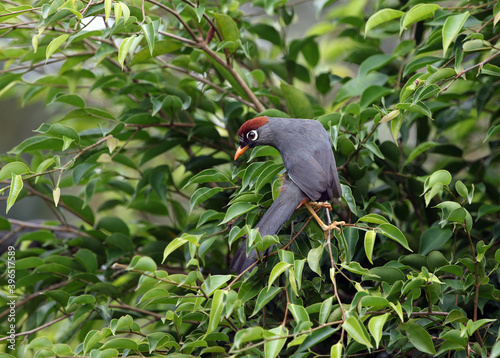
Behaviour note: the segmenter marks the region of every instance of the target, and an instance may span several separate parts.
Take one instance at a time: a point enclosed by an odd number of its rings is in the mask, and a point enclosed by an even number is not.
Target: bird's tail
[[[273,203],[256,226],[259,230],[261,236],[277,234],[281,228],[291,216],[297,207],[305,197],[304,193],[300,189],[297,185],[290,180],[286,180],[283,186],[283,189],[278,197]],[[230,270],[241,273],[256,261],[257,255],[256,251],[252,249],[247,258],[246,251],[246,239],[235,254],[230,266]],[[261,254],[266,255],[272,251],[272,245]]]

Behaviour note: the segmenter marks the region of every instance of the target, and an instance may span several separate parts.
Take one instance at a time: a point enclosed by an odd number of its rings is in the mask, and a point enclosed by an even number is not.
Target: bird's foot
[[[339,232],[341,231],[340,226],[342,226],[346,224],[345,221],[335,221],[329,225],[322,223],[321,228],[322,226],[323,231],[330,231],[334,229],[339,231]]]
[[[328,225],[324,224],[324,223],[319,217],[312,207],[311,208],[311,204],[320,204],[321,207],[328,207],[325,205],[326,206],[321,206],[322,204],[326,204],[330,205],[329,203],[316,203],[306,202],[308,201],[304,202],[304,206],[306,207],[322,229],[322,230],[326,232],[331,230],[334,229],[338,230],[340,233],[340,226],[345,225],[345,221],[336,221]],[[331,210],[331,205],[330,207]]]
[[[310,205],[313,207],[322,208],[326,208],[330,211],[332,211],[332,207],[330,203],[328,202],[310,202]]]

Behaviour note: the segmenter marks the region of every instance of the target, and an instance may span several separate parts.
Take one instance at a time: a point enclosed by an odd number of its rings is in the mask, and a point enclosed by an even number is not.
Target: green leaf
[[[255,193],[258,193],[263,186],[271,181],[277,174],[283,170],[283,165],[281,164],[272,164],[274,165],[267,166],[259,175],[255,182]]]
[[[431,337],[429,333],[422,327],[417,324],[412,324],[408,326],[406,333],[409,340],[412,345],[418,350],[431,355],[435,355],[436,351]]]
[[[269,330],[268,332],[272,333],[274,335],[271,337],[265,337],[268,338],[274,338],[271,340],[266,340],[264,344],[264,353],[266,358],[274,358],[278,356],[287,340],[288,331],[287,327],[279,326]],[[275,339],[278,337],[284,337],[280,339]]]
[[[224,190],[222,189],[224,188],[217,187],[213,188],[203,187],[198,189],[197,189],[190,199],[190,211],[191,213],[194,208],[194,207],[200,204],[216,194]]]
[[[434,12],[438,9],[440,9],[440,6],[436,4],[418,4],[410,9],[404,16],[402,19],[401,24],[400,32],[407,30],[410,25],[417,22],[421,21],[434,16]]]
[[[44,122],[39,128],[34,131],[36,132],[45,134],[65,140],[64,137],[68,138],[78,143],[80,142],[80,137],[76,130],[71,127],[57,123],[51,125]]]
[[[383,9],[370,16],[366,23],[365,28],[365,38],[370,30],[379,25],[384,23],[401,17],[405,12],[393,9],[386,8],[388,9]]]
[[[330,353],[330,357],[333,358],[341,358],[343,357],[342,353],[343,349],[343,345],[342,342],[339,342],[334,345],[331,346]]]
[[[487,215],[498,212],[500,211],[500,205],[498,205],[484,204],[480,206],[478,211],[477,218],[478,219],[485,215]]]
[[[321,245],[317,247],[310,250],[307,256],[307,260],[308,264],[312,271],[316,272],[320,277],[322,274],[320,266],[320,261],[322,254],[324,250],[324,247],[325,246]]]
[[[88,352],[98,343],[105,338],[112,334],[111,330],[109,328],[105,328],[100,331],[94,330],[90,330],[85,337],[83,344],[83,349],[84,353]]]
[[[206,334],[214,331],[218,326],[220,322],[224,305],[223,301],[226,293],[224,290],[217,290],[213,296],[211,305],[209,321]]]
[[[376,343],[375,342],[375,347],[378,349],[382,336],[384,324],[385,324],[387,320],[390,315],[389,313],[385,313],[385,314],[379,316],[375,316],[371,318],[368,324],[368,328],[370,333],[374,339]]]
[[[257,313],[262,310],[262,308],[274,298],[277,294],[283,290],[283,287],[280,287],[272,286],[269,288],[262,288],[257,298],[254,310],[251,316],[253,316]]]
[[[7,179],[12,177],[14,175],[20,175],[25,174],[30,172],[29,168],[22,162],[11,162],[2,167],[0,171],[0,181],[3,181]]]
[[[155,40],[158,32],[159,25],[159,21],[157,20],[158,21],[149,22],[145,24],[142,25],[142,29],[145,35],[150,53],[151,56],[153,56],[155,44]]]
[[[83,16],[82,15],[77,9],[75,6],[75,1],[73,0],[67,0],[64,4],[59,7],[58,10],[67,10],[71,12],[72,14],[76,16],[80,19],[82,19]]]
[[[261,146],[259,146],[254,148],[251,153],[247,162],[251,162],[254,158],[266,156],[277,156],[279,155],[279,151],[273,147],[265,145]]]
[[[57,49],[67,40],[70,35],[68,34],[63,34],[52,40],[47,47],[46,52],[46,60],[48,60]]]
[[[238,40],[240,40],[240,33],[237,25],[235,21],[229,16],[225,14],[218,13],[214,13],[214,18],[215,16],[217,26],[221,33],[224,40],[225,41],[234,43],[230,48],[233,52],[237,47]]]
[[[127,270],[133,270],[133,269],[141,271],[145,271],[154,272],[157,270],[157,266],[155,262],[152,258],[145,256],[141,256],[135,255],[131,261]]]
[[[324,301],[322,302],[319,315],[319,323],[322,324],[326,323],[329,316],[331,312],[332,304],[333,300],[333,296],[331,296]]]
[[[365,148],[366,148],[371,152],[381,159],[385,159],[384,156],[377,145],[373,141],[369,141],[364,144]]]
[[[130,350],[134,351],[138,350],[138,345],[136,341],[132,339],[126,338],[113,338],[105,343],[100,349],[102,350],[110,348],[114,348],[122,350]]]
[[[29,257],[25,258],[16,260],[16,270],[24,270],[38,267],[44,263],[43,260],[37,257]]]
[[[498,125],[490,127],[483,142],[483,143],[487,141],[490,137],[499,133],[500,133],[500,125]]]
[[[347,270],[353,273],[361,275],[365,275],[370,276],[371,274],[369,270],[362,267],[358,262],[352,261],[349,264],[341,263],[341,266]]]
[[[403,76],[406,76],[413,73],[422,68],[426,66],[431,64],[435,64],[437,62],[442,61],[442,59],[438,57],[426,56],[422,56],[424,57],[418,57],[410,61],[405,67],[403,72]],[[409,93],[408,92],[405,87],[401,92],[401,95],[406,95]],[[414,85],[414,81],[412,84],[409,80],[410,86]],[[401,99],[402,100],[405,98]]]
[[[308,98],[304,93],[304,92],[292,86],[282,82],[281,85],[281,89],[286,102],[286,104],[289,114],[294,118],[313,118],[314,114],[312,106]]]
[[[376,214],[368,214],[366,215],[365,215],[359,219],[358,218],[358,222],[364,222],[376,224],[380,224],[389,223],[389,221],[384,217],[380,215]]]
[[[254,341],[262,338],[264,331],[262,327],[258,326],[248,328],[239,330],[236,334],[235,337],[234,341],[234,345],[238,348],[244,343],[251,341]]]
[[[365,327],[356,314],[353,314],[346,320],[342,326],[346,331],[354,340],[370,349],[373,347],[368,332]]]
[[[479,51],[490,50],[492,47],[491,43],[487,41],[479,39],[474,39],[464,43],[462,47],[463,52],[475,52]]]
[[[370,231],[366,231],[364,241],[364,247],[367,258],[372,265],[373,263],[372,259],[373,255],[373,251],[375,242],[376,234],[375,230],[368,230]]]
[[[380,233],[389,238],[397,242],[405,248],[410,251],[412,251],[408,245],[408,243],[404,235],[399,228],[391,224],[383,224],[377,227]]]
[[[48,338],[46,337],[36,337],[29,343],[28,348],[29,349],[39,349],[41,348],[50,349],[52,348],[52,344]]]
[[[321,328],[314,331],[310,334],[307,337],[297,350],[297,353],[300,353],[309,349],[309,348],[314,346],[331,336],[332,334],[338,330],[338,328],[336,329],[327,326],[322,328]]]
[[[489,64],[485,64],[481,69],[481,74],[493,76],[500,76],[500,67],[494,65],[487,63]]]
[[[451,237],[453,233],[452,229],[446,228],[432,227],[425,230],[422,234],[419,245],[419,254],[426,255],[435,250],[439,250]]]
[[[140,63],[146,62],[153,57],[156,57],[179,50],[179,49],[183,47],[181,43],[174,40],[165,40],[155,41],[154,49],[153,50],[153,54],[151,54],[149,46],[138,51],[134,56],[131,62],[131,66]]]
[[[92,210],[89,206],[85,206],[83,200],[75,196],[69,195],[61,195],[61,200],[72,212],[83,220],[90,224],[94,224],[94,215]]]
[[[7,199],[6,214],[14,204],[17,198],[23,187],[23,181],[21,175],[12,174],[10,189],[9,194]]]
[[[171,241],[164,250],[162,263],[165,262],[166,258],[174,251],[188,242],[190,242],[196,245],[198,245],[199,240],[201,237],[201,235],[192,235],[185,233],[180,237],[178,237]]]
[[[309,316],[305,308],[302,306],[294,304],[289,304],[288,307],[295,321],[299,324],[302,322],[309,322],[310,320]]]
[[[389,95],[394,92],[393,89],[381,86],[378,86],[374,85],[376,86],[371,86],[364,90],[361,96],[360,101],[360,105],[362,109],[366,108],[371,104],[375,102],[381,98]]]
[[[78,252],[74,255],[74,259],[78,262],[85,268],[87,272],[91,273],[95,273],[97,271],[98,265],[97,258],[95,254],[91,251],[87,249],[83,248],[82,248],[78,250]]]
[[[268,290],[272,287],[272,283],[284,272],[290,267],[293,265],[285,262],[280,262],[274,266],[272,271],[271,272],[268,283]]]
[[[81,108],[85,108],[85,101],[79,95],[73,94],[66,94],[58,96],[54,99],[54,101],[68,104]]]
[[[423,103],[424,102],[419,101],[418,102],[410,104],[411,103],[400,103],[396,105],[396,108],[401,110],[405,110],[411,112],[417,113],[428,117],[433,120],[432,115],[432,113],[428,107]]]
[[[436,183],[431,189],[431,190],[426,193],[425,194],[425,200],[426,208],[429,204],[431,199],[436,195],[442,192],[443,190],[443,184],[439,183]]]
[[[423,193],[427,192],[428,190],[438,183],[447,186],[451,183],[452,178],[450,173],[448,171],[444,170],[438,170],[426,178],[426,179],[424,183],[424,189]]]
[[[214,169],[206,169],[192,177],[190,179],[184,186],[184,188],[190,185],[195,183],[218,182],[230,182],[230,179],[223,173],[218,170]]]
[[[38,34],[34,36],[33,36],[32,40],[33,52],[36,53],[38,49],[38,44],[39,38],[45,29],[45,28],[42,27],[38,29]]]
[[[466,21],[470,14],[468,11],[467,11],[460,14],[454,15],[447,17],[442,30],[443,51],[443,55],[445,55],[450,45],[454,40],[461,30]]]
[[[107,22],[111,14],[112,2],[112,0],[104,0],[105,19],[105,22]]]
[[[420,143],[417,147],[412,150],[408,157],[403,164],[403,167],[410,163],[416,158],[425,152],[435,147],[440,145],[439,143],[431,142],[422,142],[424,143]]]
[[[137,36],[133,35],[124,39],[123,39],[120,45],[118,53],[118,61],[122,68],[123,70],[125,60],[128,53],[131,48],[132,44]]]
[[[252,210],[258,206],[250,203],[244,202],[238,202],[234,204],[230,206],[230,207],[227,211],[223,221],[220,223],[221,225],[226,223]]]
[[[348,206],[351,212],[360,217],[363,213],[360,213],[356,205],[356,203],[351,190],[350,186],[345,185],[341,184],[342,194],[342,199]]]

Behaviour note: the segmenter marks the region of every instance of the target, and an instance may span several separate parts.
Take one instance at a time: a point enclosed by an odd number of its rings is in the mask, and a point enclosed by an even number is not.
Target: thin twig
[[[500,55],[500,51],[498,51],[488,58],[481,62],[466,69],[465,69],[454,76],[451,81],[445,88],[441,89],[439,93],[441,93],[447,90],[455,81],[466,73],[478,67],[480,68],[480,71],[484,65],[491,61],[495,58]]]
[[[52,321],[46,323],[31,330],[17,333],[14,335],[15,337],[26,336],[30,335],[50,326],[55,324],[73,315],[73,313],[71,313],[60,317]],[[9,336],[8,336],[1,338],[0,337],[0,342],[3,341],[7,340],[11,338],[10,334]]]

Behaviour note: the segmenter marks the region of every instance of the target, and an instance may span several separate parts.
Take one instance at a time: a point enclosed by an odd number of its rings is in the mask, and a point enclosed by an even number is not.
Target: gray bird
[[[243,154],[247,149],[262,145],[269,145],[275,147],[280,153],[287,171],[289,180],[285,180],[281,193],[257,224],[261,236],[277,234],[280,229],[291,216],[298,206],[309,201],[329,201],[333,198],[341,197],[341,189],[330,137],[320,122],[314,120],[267,117],[263,116],[249,120],[242,125],[238,131],[239,145],[234,158],[235,160]],[[257,254],[254,250],[246,257],[246,240],[237,251],[230,265],[231,270],[241,273],[256,261]],[[271,247],[262,254],[269,254]]]

